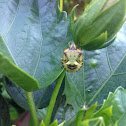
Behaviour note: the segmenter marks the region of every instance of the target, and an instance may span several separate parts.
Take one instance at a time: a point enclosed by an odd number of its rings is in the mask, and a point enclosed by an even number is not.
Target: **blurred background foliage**
[[[72,9],[75,5],[79,4],[79,5],[76,9],[76,17],[77,17],[82,14],[82,13],[87,5],[92,1],[90,0],[63,0],[63,6],[64,4],[63,9],[63,10],[67,12],[69,15]]]

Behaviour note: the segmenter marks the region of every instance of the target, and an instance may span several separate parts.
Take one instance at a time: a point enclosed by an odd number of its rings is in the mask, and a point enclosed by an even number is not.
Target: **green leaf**
[[[64,121],[57,126],[64,126],[64,123],[67,121]]]
[[[44,0],[42,1],[38,0],[34,0],[30,2],[21,0],[20,2],[17,0],[11,0],[6,2],[3,0],[1,1],[0,2],[0,31],[2,39],[0,39],[0,52],[4,55],[8,57],[13,63],[27,73],[32,79],[32,77],[38,81],[39,85],[40,88],[44,88],[51,84],[58,76],[62,73],[63,69],[61,61],[61,58],[63,54],[64,48],[65,50],[68,46],[67,42],[68,43],[71,39],[72,40],[70,32],[69,21],[68,21],[66,12],[60,12],[60,11],[57,5],[57,1],[55,0],[52,1],[48,0]],[[32,83],[26,84],[25,86],[22,82],[23,87],[27,89],[27,85],[32,85]],[[32,91],[32,87],[28,90]],[[23,81],[24,78],[19,78]],[[15,65],[10,64],[13,66]],[[33,79],[30,80],[33,81]]]
[[[118,87],[114,93],[112,93],[110,92],[107,99],[105,100],[102,107],[101,108],[96,114],[101,113],[101,111],[102,111],[107,108],[111,106],[112,106],[112,115],[111,119],[113,124],[117,124],[116,123],[118,119],[118,126],[123,126],[126,122],[126,118],[125,120],[126,112],[125,114],[126,108],[126,90],[121,87],[119,87],[119,89]]]
[[[5,78],[5,85],[6,89],[9,94],[18,105],[27,110],[29,110],[29,108],[26,97],[24,90],[16,85],[11,81],[7,78]],[[33,92],[34,101],[36,106],[36,108],[43,108],[47,106],[48,106],[49,102],[53,92],[54,86],[55,88],[56,81],[53,82],[53,83],[46,88],[39,90]],[[61,87],[59,91],[58,97],[63,93],[65,82],[65,80],[63,80]]]
[[[2,83],[1,93],[3,97],[7,99],[11,99],[10,95],[8,94],[4,84]],[[4,80],[4,79],[3,78],[3,80]]]
[[[77,109],[82,107],[83,107],[83,106],[85,102],[85,95],[84,97],[85,93],[84,95],[85,90],[84,79],[84,70],[83,72],[84,67],[82,67],[81,70],[77,71],[79,72],[73,73],[67,72],[66,75],[65,91],[67,98],[70,99],[70,98],[71,97],[72,97],[72,99],[68,101],[70,102],[69,103],[73,102],[71,103],[74,104],[75,111],[79,110]],[[70,95],[71,95],[73,95],[71,96]]]
[[[103,8],[102,7],[102,12],[104,10],[110,6],[118,1],[119,0],[107,0]]]
[[[110,124],[110,120],[112,115],[112,106],[111,106],[107,108],[102,110],[103,111],[99,111],[94,114],[94,119],[96,117],[100,117],[100,116],[104,118],[105,125],[109,125]]]
[[[65,121],[66,121],[64,125],[62,126],[70,126],[74,123],[76,116],[75,117],[75,112],[71,105],[65,103],[65,96],[61,96],[63,97],[59,97],[55,105],[52,116],[51,122],[52,122],[57,119],[58,121],[58,123],[63,123],[65,119]]]
[[[86,109],[82,108],[78,111],[75,121],[75,126],[79,126],[83,118],[85,110]]]
[[[2,91],[2,96],[7,99],[11,99],[10,95],[7,93],[6,89],[4,84],[2,84],[2,89],[1,87]]]
[[[76,104],[80,107],[81,107],[85,104],[89,104],[87,105],[94,104],[97,100],[98,102],[98,104],[102,104],[103,100],[103,99],[107,98],[108,93],[111,91],[112,92],[119,86],[125,87],[126,77],[126,69],[125,65],[126,61],[126,46],[125,42],[126,38],[125,32],[126,28],[126,24],[124,24],[124,25],[120,31],[117,35],[117,37],[114,43],[110,46],[106,48],[94,51],[81,51],[83,52],[84,60],[84,64],[82,68],[78,72],[74,73],[66,73],[67,78],[67,82],[65,88],[65,93],[67,98],[71,98],[71,94],[74,102],[71,101],[73,100],[67,99],[67,102],[73,106],[77,105]],[[92,62],[96,64],[92,66]],[[70,95],[69,93],[70,91]]]
[[[65,88],[64,92],[66,96],[66,103],[71,104],[72,102],[73,107],[77,114],[78,110],[79,112],[80,107],[76,101],[75,97],[76,98],[74,91],[72,91],[70,85],[68,81],[67,77],[66,75],[65,82]],[[80,92],[76,93],[79,95],[78,93]],[[80,95],[79,97],[81,97]],[[75,88],[76,88],[76,87],[75,86]]]
[[[6,101],[0,93],[0,126],[10,126],[10,115],[8,106]]]
[[[28,91],[35,90],[39,89],[39,86],[36,80],[28,74],[21,69],[19,68],[15,65],[7,58],[0,53],[0,69],[1,73],[2,73],[6,76],[10,78],[12,80],[18,85],[22,88]]]
[[[44,120],[47,112],[47,109],[49,108],[45,107],[47,108],[39,109],[37,111],[37,116],[39,120]]]
[[[49,125],[50,126],[58,126],[58,123],[56,119],[54,122]]]
[[[89,126],[89,120],[84,120],[86,121],[81,122],[80,126]]]
[[[45,126],[44,122],[42,121],[41,120],[40,126]]]
[[[74,6],[71,12],[70,17],[70,26],[72,35],[74,36],[73,31],[74,33],[74,22],[75,10],[78,5],[78,4]]]
[[[92,0],[88,7],[86,9],[83,13],[78,19],[75,24],[74,32],[74,36],[73,36],[75,39],[80,33],[81,31],[83,34],[82,30],[85,31],[85,28],[89,27],[96,18],[97,16],[100,12],[106,1],[107,0],[101,0],[103,1],[99,0]],[[76,38],[75,42],[75,44],[78,40]]]
[[[105,44],[105,43],[107,40],[107,31],[104,33],[103,33],[91,41],[87,44],[82,47],[83,48],[89,51],[89,50],[93,50],[99,48],[104,44]]]
[[[105,43],[101,46],[98,48],[101,49],[107,47],[113,43],[115,41],[116,37],[115,35],[113,38]]]
[[[99,118],[94,118],[87,120],[83,121],[80,125],[81,126],[86,126],[84,125],[89,126],[106,126],[104,122],[104,119],[101,117],[97,117]]]
[[[19,114],[17,110],[14,106],[10,105],[9,106],[10,114],[10,118],[12,121],[17,119],[19,116]]]
[[[89,119],[91,119],[93,116],[93,114],[97,106],[97,101],[95,104],[88,108],[84,117],[84,120]]]
[[[98,36],[102,33],[106,31],[107,31],[108,35],[107,37],[109,41],[110,40],[114,37],[116,33],[120,28],[124,22],[124,19],[126,11],[126,1],[124,0],[120,0],[118,1],[111,6],[104,10],[96,19],[94,23],[84,30],[84,32],[82,32],[82,29],[78,34],[78,41],[82,41],[85,40],[85,43],[82,43],[81,46],[85,45],[97,36]]]
[[[105,126],[104,119],[101,117],[97,117],[99,118],[94,118],[89,120],[90,122],[89,121],[89,126],[95,126],[93,125],[100,126]]]

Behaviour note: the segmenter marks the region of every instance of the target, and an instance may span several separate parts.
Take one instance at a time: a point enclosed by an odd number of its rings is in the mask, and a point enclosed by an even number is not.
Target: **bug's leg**
[[[79,63],[83,62],[83,59],[82,54],[78,56],[77,61]]]
[[[68,62],[68,58],[67,55],[65,55],[63,56],[63,60],[66,64]]]

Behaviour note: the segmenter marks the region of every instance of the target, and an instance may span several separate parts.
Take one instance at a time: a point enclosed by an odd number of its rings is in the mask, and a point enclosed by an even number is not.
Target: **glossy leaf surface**
[[[125,33],[126,28],[126,24],[124,24],[124,25],[120,31],[117,35],[117,37],[113,44],[106,48],[94,51],[83,51],[84,59],[84,64],[80,71],[79,71],[76,73],[67,73],[67,82],[65,88],[65,93],[67,97],[67,102],[73,105],[74,109],[79,110],[75,107],[76,105],[76,104],[81,107],[83,107],[84,104],[92,104],[97,101],[98,101],[98,104],[101,104],[103,101],[103,99],[107,98],[108,93],[111,91],[113,92],[117,87],[121,85],[122,87],[126,88],[125,81],[126,83],[126,66],[125,68],[126,60],[126,31]],[[75,100],[70,100],[70,98],[71,97]],[[71,95],[68,94],[70,93]],[[77,102],[72,102],[75,101]]]
[[[58,7],[57,6],[57,1],[55,0],[52,1],[48,0],[33,0],[29,1],[21,0],[20,1],[16,0],[9,0],[11,1],[5,0],[7,1],[1,0],[3,1],[0,1],[0,33],[1,38],[0,39],[0,52],[4,55],[8,57],[15,65],[19,67],[32,77],[34,78],[38,81],[40,88],[44,88],[48,86],[50,84],[58,77],[63,70],[61,60],[62,55],[64,50],[68,47],[67,43],[71,40],[71,36],[68,29],[69,21],[68,21],[66,13],[64,12],[61,13]],[[27,84],[22,83],[26,88],[27,90]],[[34,90],[32,88],[27,91],[31,90]],[[23,81],[23,78],[19,78],[22,79]]]
[[[12,63],[9,59],[4,56],[5,55],[0,54],[0,70],[4,75],[8,77],[12,80],[18,85],[23,88],[23,89],[28,91],[35,90],[39,89],[39,86],[36,80],[28,74],[18,67]]]

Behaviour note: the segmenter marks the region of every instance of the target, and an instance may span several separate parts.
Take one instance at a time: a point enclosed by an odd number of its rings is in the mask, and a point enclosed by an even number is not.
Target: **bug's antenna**
[[[74,43],[72,39],[69,43],[68,41],[68,45],[70,48],[71,44],[75,44]]]
[[[72,39],[69,43],[68,41],[68,43],[69,48],[72,42]]]

